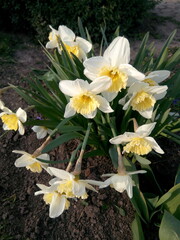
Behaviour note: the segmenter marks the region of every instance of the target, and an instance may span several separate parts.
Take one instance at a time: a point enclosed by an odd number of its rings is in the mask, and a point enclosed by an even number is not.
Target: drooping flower
[[[148,85],[151,86],[158,86],[159,84],[160,83],[166,79],[170,76],[170,71],[166,70],[158,70],[160,71],[155,71],[151,72],[144,78],[143,82],[150,84]]]
[[[51,185],[53,186],[48,187],[42,184],[37,184],[37,186],[42,190],[35,192],[35,195],[44,194],[43,199],[45,202],[45,203],[50,205],[49,212],[49,217],[51,218],[55,218],[61,215],[64,211],[68,209],[70,205],[70,203],[67,199],[65,195],[61,194],[57,191],[57,186],[55,185]]]
[[[152,117],[153,109],[155,104],[157,100],[162,99],[166,94],[167,86],[149,86],[149,84],[148,83],[140,82],[136,82],[129,87],[127,95],[122,99],[120,99],[119,103],[123,105],[123,110],[127,110],[128,107],[131,106],[133,110],[137,111],[144,117],[148,119]],[[128,99],[128,100],[126,103],[126,99]]]
[[[139,127],[134,131],[136,132],[126,132],[123,134],[115,137],[109,140],[111,144],[126,144],[123,149],[124,152],[130,153],[134,153],[140,155],[144,155],[149,153],[153,149],[157,152],[161,154],[165,153],[164,152],[157,143],[154,139],[155,138],[149,137],[149,136],[154,128],[156,123],[154,122],[155,123],[145,124]]]
[[[103,112],[108,113],[113,112],[113,110],[110,106],[108,101],[104,98],[98,94],[105,90],[109,87],[111,83],[109,78],[102,78],[104,77],[100,78],[96,81],[93,81],[90,85],[88,82],[81,79],[77,79],[73,81],[68,80],[64,80],[59,83],[60,90],[65,94],[71,97],[69,102],[66,106],[64,117],[67,118],[73,116],[76,112],[81,114],[82,115],[87,118],[94,118],[97,112],[97,108]]]
[[[79,198],[86,199],[88,196],[86,190],[87,189],[97,192],[95,188],[91,185],[99,185],[102,183],[101,182],[93,180],[87,180],[79,179],[79,177],[72,174],[64,170],[59,169],[52,167],[48,167],[47,170],[50,174],[55,176],[56,177],[49,182],[52,185],[58,185],[57,189],[58,193],[66,195],[66,197],[73,198]]]
[[[105,51],[103,56],[99,56],[90,58],[83,62],[85,68],[84,73],[90,80],[94,81],[99,77],[106,76],[111,79],[111,84],[109,88],[105,91],[104,91],[103,95],[108,101],[112,101],[122,89],[124,89],[135,81],[144,79],[145,75],[138,71],[133,66],[129,64],[130,58],[130,48],[129,43],[127,39],[123,37],[116,37]]]
[[[2,106],[1,110],[4,112],[0,113],[0,118],[2,119],[3,125],[3,129],[6,130],[13,130],[17,131],[18,130],[21,135],[23,135],[25,131],[24,127],[22,123],[26,122],[27,118],[27,114],[26,113],[23,109],[19,108],[18,109],[16,112],[17,113],[12,112],[11,110],[7,108]]]
[[[36,133],[37,137],[37,139],[41,139],[45,137],[47,134],[51,134],[52,132],[52,130],[47,128],[43,126],[36,126],[32,127],[32,130]]]
[[[26,167],[27,170],[31,170],[32,172],[36,172],[40,173],[44,167],[45,170],[48,166],[48,164],[40,161],[37,158],[44,160],[45,160],[49,161],[50,159],[49,155],[45,153],[38,156],[34,156],[24,151],[16,150],[11,151],[18,154],[22,154],[22,156],[18,158],[15,162],[15,166],[18,167]]]
[[[60,38],[61,40],[66,48],[66,49],[70,54],[72,53],[81,60],[87,59],[86,58],[86,54],[91,51],[92,47],[92,44],[86,40],[80,37],[76,37],[73,31],[67,27],[63,25],[60,25],[58,29],[58,31],[54,29],[50,26],[50,27],[52,30],[49,36],[49,41],[46,45],[46,48],[56,48],[56,46],[61,54],[62,48],[62,47],[60,43]]]
[[[140,171],[128,172],[127,172],[122,175],[118,173],[116,174],[113,173],[107,174],[102,175],[102,177],[110,177],[102,183],[99,187],[100,188],[104,188],[108,186],[112,187],[113,188],[117,191],[121,193],[125,191],[126,190],[129,197],[130,198],[134,197],[133,196],[133,186],[135,186],[134,182],[131,177],[131,175],[141,173],[146,173],[146,171],[144,170],[138,170]]]

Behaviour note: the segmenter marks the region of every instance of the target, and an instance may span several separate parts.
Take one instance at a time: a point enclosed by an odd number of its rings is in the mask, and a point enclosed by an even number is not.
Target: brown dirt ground
[[[0,240],[16,239],[23,240],[62,240],[66,239],[89,240],[95,239],[100,240],[132,240],[132,235],[130,227],[134,217],[134,211],[126,193],[120,194],[114,190],[109,188],[100,190],[98,194],[89,192],[89,198],[86,200],[71,201],[71,205],[69,210],[64,212],[59,218],[54,219],[50,219],[48,215],[48,206],[43,203],[42,196],[34,196],[34,192],[37,191],[36,183],[42,183],[47,184],[49,177],[44,171],[42,174],[34,174],[23,168],[16,168],[13,163],[17,157],[11,150],[23,150],[32,153],[40,144],[35,135],[30,128],[27,128],[24,136],[20,136],[18,133],[10,132],[0,140],[0,170],[1,174],[0,187],[1,196],[0,203]],[[18,84],[22,86],[26,86],[22,79],[27,76],[32,69],[46,68],[47,61],[40,47],[33,45],[25,36],[19,36],[24,39],[21,44],[15,52],[13,57],[14,63],[0,64],[0,87],[5,87],[7,83]],[[161,185],[168,189],[172,186],[178,162],[177,157],[180,154],[176,144],[163,140],[161,147],[165,150],[165,154],[162,160],[152,158],[155,172]],[[89,168],[81,174],[88,179],[96,179],[104,173],[113,171],[111,163],[108,159],[100,157],[90,158],[84,163],[83,168]],[[1,97],[8,107],[15,111],[20,105],[23,109],[28,106],[14,91],[10,90]],[[72,141],[55,150],[50,153],[52,161],[56,158],[65,158],[73,151],[76,141]],[[139,41],[133,43],[132,50],[136,51]],[[36,112],[30,111],[29,117],[37,116]],[[155,43],[161,44],[167,36],[165,36]],[[158,236],[150,237],[148,235],[146,239],[156,240]],[[177,37],[173,46],[177,47],[179,40]],[[124,214],[120,214],[117,207],[122,208]],[[65,167],[62,165],[57,165],[57,167]],[[0,129],[0,135],[4,132]],[[163,2],[167,4],[168,0]]]

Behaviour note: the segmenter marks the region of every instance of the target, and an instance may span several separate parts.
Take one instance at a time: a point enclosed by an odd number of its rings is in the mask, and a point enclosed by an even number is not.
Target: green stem
[[[79,175],[81,172],[82,161],[85,150],[87,143],[90,132],[90,131],[92,124],[93,123],[88,123],[88,127],[86,131],[86,132],[82,145],[81,149],[80,154],[77,160],[74,171],[73,172],[74,175]]]
[[[125,174],[126,171],[125,168],[123,161],[122,155],[121,153],[121,149],[118,143],[117,145],[115,145],[117,150],[118,156],[118,173],[123,174]],[[110,117],[108,113],[107,115],[107,122],[108,122],[112,132],[114,138],[115,136],[116,138],[117,134],[115,128],[110,119]]]

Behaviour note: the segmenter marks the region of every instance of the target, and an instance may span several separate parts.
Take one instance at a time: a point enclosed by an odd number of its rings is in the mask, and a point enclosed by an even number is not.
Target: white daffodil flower
[[[87,189],[97,192],[95,188],[91,186],[92,185],[90,184],[99,186],[101,183],[101,182],[93,180],[85,180],[79,179],[79,177],[72,174],[64,170],[59,169],[52,167],[48,167],[47,170],[50,174],[55,176],[55,178],[50,181],[50,185],[58,185],[57,189],[58,193],[66,195],[66,197],[73,198],[79,198],[86,199],[88,196],[86,190]]]
[[[116,173],[118,174],[105,174],[101,176],[104,177],[110,177],[102,183],[99,187],[100,188],[104,188],[108,186],[112,187],[113,188],[117,191],[121,193],[125,191],[126,190],[129,197],[130,198],[134,197],[133,196],[133,186],[135,186],[134,182],[131,177],[131,175],[141,173],[146,173],[146,171],[144,170],[138,170],[140,171],[129,172],[125,172],[127,173],[123,175]]]
[[[15,166],[18,167],[26,167],[27,170],[31,170],[32,172],[36,172],[40,173],[42,170],[42,168],[46,169],[48,166],[48,164],[46,163],[44,163],[36,159],[38,158],[40,159],[49,161],[50,159],[49,155],[45,153],[46,154],[42,154],[38,156],[36,156],[36,157],[24,151],[16,150],[11,151],[18,154],[22,154],[22,156],[18,158],[15,162]]]
[[[0,118],[2,119],[3,125],[3,129],[6,130],[12,130],[19,131],[20,135],[23,135],[25,131],[24,127],[22,123],[26,122],[27,118],[27,114],[26,113],[23,109],[19,108],[18,109],[16,112],[17,113],[14,113],[9,109],[5,107],[2,106],[1,110],[4,112],[0,113]]]
[[[154,139],[155,138],[149,137],[156,124],[155,121],[154,123],[146,124],[143,125],[137,128],[135,132],[126,132],[123,134],[115,137],[109,140],[111,144],[123,144],[128,143],[124,146],[123,151],[129,153],[134,153],[140,155],[148,154],[153,149],[157,152],[161,154],[165,153],[164,152],[157,143]]]
[[[44,194],[43,199],[45,202],[45,203],[50,205],[49,212],[49,217],[51,218],[55,218],[61,215],[64,211],[65,210],[69,208],[70,204],[70,203],[67,199],[65,195],[60,194],[57,190],[57,186],[55,185],[51,185],[53,186],[48,187],[42,184],[37,184],[37,186],[42,190],[35,192],[35,195]]]
[[[32,130],[36,133],[37,137],[37,139],[41,139],[45,137],[47,134],[51,134],[52,132],[52,130],[47,128],[43,126],[36,126],[32,127]]]
[[[63,25],[60,25],[58,29],[58,31],[54,29],[50,26],[50,27],[52,30],[49,36],[49,41],[46,45],[46,48],[56,48],[56,46],[61,54],[62,48],[60,45],[60,38],[61,40],[69,53],[72,53],[81,60],[85,60],[87,58],[86,55],[87,53],[91,51],[92,47],[92,44],[86,40],[80,37],[76,37],[73,31],[67,27]]]
[[[166,70],[160,70],[158,71],[154,71],[150,73],[144,78],[143,82],[150,84],[148,85],[151,86],[158,86],[159,84],[160,83],[166,79],[170,76],[170,71]]]
[[[56,30],[51,26],[48,27],[50,27],[52,31],[50,33],[48,39],[49,37],[49,40],[46,45],[46,48],[51,49],[55,48],[59,48],[59,40],[60,36],[58,31]]]
[[[119,103],[123,105],[123,110],[127,110],[128,107],[131,106],[133,110],[140,112],[138,113],[149,120],[152,116],[154,106],[157,100],[162,99],[166,94],[168,87],[166,86],[149,86],[149,84],[148,83],[140,82],[136,82],[129,87],[127,95],[122,99],[120,99]],[[127,97],[129,100],[126,102]]]
[[[102,94],[108,101],[112,101],[122,89],[126,89],[126,87],[130,85],[135,81],[144,79],[145,75],[138,71],[133,66],[129,64],[130,58],[130,49],[129,42],[126,38],[122,37],[116,37],[105,51],[103,56],[99,56],[90,58],[83,62],[85,68],[84,73],[89,79],[93,81],[102,76],[108,76],[111,80],[111,84],[109,88]]]
[[[61,91],[66,95],[70,96],[70,102],[66,105],[64,117],[67,118],[73,116],[76,112],[81,114],[82,115],[87,118],[94,118],[97,112],[97,108],[103,112],[108,113],[113,112],[113,110],[110,106],[108,101],[104,98],[98,94],[105,90],[110,86],[111,82],[109,78],[103,78],[103,77],[89,84],[88,82],[81,79],[77,79],[73,81],[67,80],[60,81],[59,86]]]

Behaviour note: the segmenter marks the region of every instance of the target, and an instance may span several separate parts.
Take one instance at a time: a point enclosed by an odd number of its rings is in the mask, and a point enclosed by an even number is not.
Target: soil
[[[36,139],[35,133],[27,126],[25,135],[22,136],[15,132],[8,132],[7,135],[0,139],[0,170],[1,174],[0,187],[1,196],[0,203],[0,240],[18,239],[21,240],[72,240],[70,239],[85,240],[132,240],[131,225],[134,218],[134,210],[128,197],[125,192],[121,194],[110,188],[102,189],[97,193],[88,191],[89,199],[85,200],[72,201],[69,210],[64,212],[61,216],[55,219],[49,218],[48,212],[49,208],[42,199],[42,196],[34,196],[34,192],[38,190],[36,184],[39,183],[47,184],[50,179],[49,175],[44,171],[40,174],[33,173],[23,168],[15,168],[14,162],[18,156],[11,151],[16,150],[23,150],[31,154],[43,142]],[[24,80],[33,69],[47,69],[48,60],[42,52],[42,48],[31,43],[27,37],[20,35],[17,37],[21,40],[13,54],[13,62],[2,62],[0,65],[0,88],[5,87],[9,83],[16,85],[27,86],[27,84]],[[173,185],[174,177],[177,169],[179,152],[177,144],[173,143],[166,139],[159,143],[166,152],[161,160],[151,156],[152,166],[161,185],[166,192]],[[178,27],[179,16],[177,13],[180,6],[180,1],[171,0],[160,3],[154,11],[160,15],[165,13],[165,17],[173,17],[176,21],[172,21],[168,18],[156,27],[156,32],[161,32],[161,36],[158,40],[151,36],[151,41],[152,39],[159,50],[160,48],[172,30]],[[98,157],[94,158],[90,158],[82,164],[84,170],[81,176],[88,179],[103,180],[99,176],[105,173],[114,171],[110,160],[103,157]],[[19,107],[25,108],[28,106],[23,99],[12,90],[10,90],[3,94],[2,99],[10,109],[15,110]],[[60,158],[65,160],[73,150],[77,143],[75,140],[63,145],[50,153],[51,161]],[[141,41],[131,42],[132,50],[132,59]],[[172,48],[178,47],[180,37],[179,32],[172,44]],[[39,114],[32,110],[27,116],[36,118]],[[156,240],[158,236],[147,236],[147,239]],[[55,167],[65,168],[65,164],[56,164]],[[4,133],[1,127],[0,132],[0,136]]]

